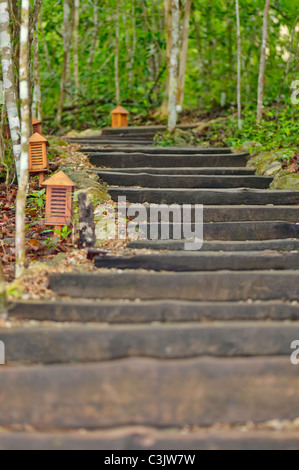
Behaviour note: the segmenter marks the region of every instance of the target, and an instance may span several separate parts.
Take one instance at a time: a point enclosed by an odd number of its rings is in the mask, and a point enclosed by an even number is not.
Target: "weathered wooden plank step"
[[[118,269],[141,269],[159,271],[188,272],[197,271],[210,271],[231,270],[242,271],[276,269],[299,269],[299,253],[289,253],[267,252],[269,253],[253,252],[246,253],[238,252],[223,253],[209,252],[194,252],[186,253],[179,252],[170,254],[146,254],[119,256],[99,256],[95,258],[95,264],[97,268]]]
[[[29,326],[6,328],[0,328],[0,337],[5,345],[6,363],[45,364],[91,363],[136,357],[162,359],[184,359],[198,357],[256,357],[285,356],[290,357],[292,344],[295,338],[299,338],[299,322],[287,324],[283,323],[241,322],[222,322],[213,324],[195,323],[189,323],[150,325],[114,325],[106,326],[97,324],[87,325],[76,324],[72,326],[56,325]]]
[[[241,176],[233,175],[197,175],[166,175],[139,173],[139,174],[119,172],[120,173],[105,171],[103,172],[99,171],[98,174],[108,185],[126,186],[137,186],[151,188],[237,188],[255,188],[264,189],[268,188],[273,180],[271,177],[266,177],[246,175]]]
[[[166,301],[147,301],[143,302],[137,301],[85,301],[80,300],[51,302],[35,301],[19,301],[9,306],[9,319],[61,322],[107,323],[112,324],[139,324],[155,322],[190,322],[223,321],[299,321],[299,304],[295,302],[291,303],[278,301],[270,302],[210,302]]]
[[[77,138],[69,139],[70,144],[71,143],[78,143],[82,145],[88,145],[92,144],[99,145],[111,145],[118,146],[118,147],[123,145],[138,146],[152,146],[153,143],[152,140],[139,140],[132,138],[131,139],[129,135],[125,138],[119,137],[117,140],[116,138],[107,136],[105,140],[98,139],[91,142],[89,138],[87,139]]]
[[[228,148],[202,148],[198,147],[194,148],[170,147],[163,147],[155,146],[157,147],[136,148],[124,147],[120,146],[119,151],[114,148],[97,148],[93,147],[86,147],[82,149],[83,152],[88,153],[113,153],[117,152],[128,153],[144,153],[154,155],[158,154],[159,155],[163,154],[164,155],[219,155],[224,154],[228,155],[232,154],[232,150]]]
[[[288,206],[274,205],[215,205],[205,205],[203,211],[204,223],[217,222],[234,222],[241,221],[245,222],[252,221],[280,221],[298,223],[299,219],[299,206],[293,205]],[[199,220],[195,216],[195,206],[191,204],[191,221]],[[134,217],[134,204],[128,204],[126,208],[130,208],[130,216]],[[148,221],[150,221],[150,208],[146,204]],[[158,212],[158,221],[162,220],[161,212],[162,208]],[[181,215],[183,215],[183,207],[181,204]],[[140,207],[136,206],[136,214],[140,208]]]
[[[223,271],[215,273],[204,272],[194,273],[156,273],[121,271],[116,273],[110,272],[91,274],[75,274],[71,273],[50,275],[50,288],[58,294],[76,298],[123,299],[158,300],[162,299],[169,300],[220,301],[263,300],[278,300],[299,301],[299,271],[251,271],[247,272]]]
[[[273,190],[260,190],[244,188],[236,189],[169,189],[161,188],[157,189],[145,188],[117,187],[109,187],[109,194],[114,201],[118,201],[118,197],[126,197],[129,202],[134,203],[147,203],[166,204],[192,204],[215,205],[265,205],[269,204],[280,205],[299,205],[299,191]]]
[[[103,431],[83,432],[79,431],[65,432],[45,432],[41,433],[33,432],[26,433],[22,432],[4,432],[0,434],[0,450],[5,451],[25,450],[50,451],[57,450],[92,451],[133,451],[151,451],[156,450],[175,451],[179,449],[183,451],[190,450],[210,451],[220,450],[233,451],[238,450],[243,451],[247,450],[266,451],[299,450],[299,433],[294,431],[253,431],[245,432],[241,429],[214,432],[202,430],[188,433],[179,430],[165,431],[142,427],[130,427]],[[142,459],[149,458],[148,457],[143,455]],[[126,460],[132,457],[125,457]]]
[[[255,168],[243,168],[245,167],[237,168],[229,168],[206,168],[202,167],[196,168],[189,167],[183,168],[158,168],[143,167],[139,168],[119,168],[99,169],[93,170],[101,176],[106,174],[106,172],[111,173],[125,173],[136,174],[143,173],[155,175],[191,175],[195,176],[206,175],[234,175],[238,176],[245,175],[249,176],[250,175],[254,176],[256,172]]]
[[[273,251],[299,251],[299,240],[287,239],[281,240],[267,240],[259,241],[261,240],[231,241],[204,241],[201,251],[228,252],[240,251],[245,252],[270,250]],[[128,248],[135,249],[146,249],[164,251],[162,250],[173,251],[185,251],[186,240],[136,240],[138,241],[133,241],[128,244]],[[92,257],[96,256],[95,252]]]
[[[90,163],[98,168],[102,166],[111,168],[142,167],[163,168],[172,167],[214,167],[246,167],[249,156],[249,154],[211,154],[213,155],[195,154],[188,155],[180,154],[163,154],[127,153],[118,152],[112,153],[90,153]]]
[[[108,362],[100,364],[67,365],[63,366],[4,367],[1,371],[0,401],[6,405],[2,407],[0,418],[0,427],[6,427],[14,424],[32,426],[38,429],[96,429],[132,425],[145,425],[159,427],[181,427],[186,425],[209,426],[217,423],[236,424],[250,422],[260,423],[274,419],[296,419],[298,415],[298,403],[299,373],[298,368],[292,365],[289,358],[250,358],[238,359],[200,358],[187,360],[163,361],[144,359],[133,359]]]
[[[251,221],[249,222],[226,222],[204,223],[203,225],[196,223],[191,227],[193,231],[196,230],[197,238],[199,238],[198,234],[201,234],[203,229],[203,240],[208,241],[218,240],[219,241],[240,241],[257,240],[294,239],[299,238],[299,224],[295,224],[284,222],[273,222]],[[154,239],[158,233],[158,239],[183,239],[190,238],[189,226],[187,234],[183,222],[179,223],[150,223],[144,222],[139,224],[138,230],[142,230],[142,238]]]

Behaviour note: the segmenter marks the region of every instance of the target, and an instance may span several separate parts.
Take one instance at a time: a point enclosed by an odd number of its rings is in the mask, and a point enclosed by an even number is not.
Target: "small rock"
[[[282,167],[282,163],[278,162],[274,162],[270,164],[270,165],[264,173],[265,176],[270,176],[274,175],[280,171]]]

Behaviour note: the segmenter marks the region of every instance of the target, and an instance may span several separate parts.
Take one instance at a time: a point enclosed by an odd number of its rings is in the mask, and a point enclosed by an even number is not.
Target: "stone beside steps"
[[[58,449],[153,450],[230,449],[257,450],[299,449],[298,427],[272,432],[264,423],[275,420],[297,420],[299,413],[299,367],[291,364],[291,342],[299,340],[298,193],[242,187],[230,189],[232,178],[251,178],[251,184],[266,184],[246,169],[247,155],[235,156],[228,151],[193,155],[188,151],[157,153],[150,153],[111,152],[111,168],[107,165],[110,153],[95,153],[99,166],[107,166],[106,170],[99,169],[102,179],[108,173],[116,178],[134,167],[138,171],[129,173],[132,185],[140,176],[139,168],[152,170],[146,173],[153,185],[167,181],[166,175],[185,181],[184,176],[209,178],[211,185],[221,177],[226,185],[222,188],[193,189],[156,187],[140,188],[129,186],[110,189],[112,195],[126,194],[129,203],[145,199],[155,191],[157,204],[169,199],[178,204],[204,202],[204,245],[200,252],[184,252],[185,240],[138,240],[130,243],[125,255],[100,255],[95,249],[89,252],[99,269],[94,273],[67,273],[50,275],[50,287],[60,298],[52,302],[18,302],[10,306],[10,318],[18,320],[18,326],[0,330],[0,340],[5,341],[7,366],[1,367],[0,412],[0,449]],[[243,426],[250,422],[250,431],[244,432]],[[194,207],[191,220],[196,223]],[[195,166],[189,162],[195,158]]]

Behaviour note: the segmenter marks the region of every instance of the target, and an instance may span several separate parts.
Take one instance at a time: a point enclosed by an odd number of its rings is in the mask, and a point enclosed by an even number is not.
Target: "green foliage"
[[[44,207],[46,199],[46,191],[47,190],[43,189],[36,192],[34,192],[29,195],[28,204],[32,207],[38,207],[36,208],[41,209]]]
[[[199,110],[199,117],[205,112],[211,110],[233,114],[236,106],[237,51],[235,5],[235,0],[193,0],[191,19],[185,95],[185,109]],[[135,123],[147,123],[150,115],[160,106],[165,94],[166,71],[164,17],[163,0],[120,0],[120,79],[122,104],[130,111]],[[94,128],[110,125],[110,112],[115,105],[114,63],[115,47],[116,0],[103,0],[98,3],[99,30],[95,37],[94,24],[94,2],[81,2],[80,17],[80,46],[79,55],[80,89],[79,103],[75,103],[74,92],[73,60],[70,61],[70,78],[67,82],[67,96],[62,122],[63,130]],[[298,31],[291,45],[291,32],[298,13],[298,5],[292,0],[279,0],[272,3],[269,26],[268,54],[265,90],[265,105],[270,106],[276,101],[282,88],[282,102],[290,103],[290,85],[298,76],[298,61],[296,55],[298,47]],[[45,0],[39,36],[43,103],[46,130],[56,132],[55,120],[59,97],[59,91],[63,57],[63,0]],[[255,110],[261,45],[261,35],[265,0],[240,0],[242,47],[242,98],[244,106]],[[246,134],[252,134],[257,130],[253,124],[254,112],[247,116],[243,134],[236,137],[241,141]],[[281,145],[291,136],[293,129],[287,116],[282,122],[285,130],[279,134]],[[262,137],[271,138],[271,132],[275,132],[275,124],[267,119],[267,124],[256,131]],[[289,52],[291,53],[289,73],[282,84]],[[96,39],[93,59],[91,62],[94,39]]]
[[[67,225],[60,230],[54,230],[54,233],[60,236],[62,240],[67,240],[70,235],[72,232],[72,230],[69,230]]]

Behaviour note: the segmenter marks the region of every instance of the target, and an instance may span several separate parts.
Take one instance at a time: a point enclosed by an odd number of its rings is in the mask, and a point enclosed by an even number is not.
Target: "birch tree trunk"
[[[94,28],[92,44],[91,48],[88,62],[88,66],[92,66],[94,60],[98,39],[99,29],[99,25],[98,6],[99,0],[94,0]]]
[[[241,63],[242,57],[242,50],[240,23],[240,15],[239,0],[236,0],[236,7],[237,29],[237,33],[238,55],[238,68],[237,89],[237,95],[238,117],[238,126],[241,131],[242,128],[242,116],[241,95],[241,75],[242,61]]]
[[[4,276],[3,272],[2,263],[0,259],[0,315],[6,315],[7,313],[7,301],[5,283]]]
[[[136,25],[135,10],[135,0],[133,0],[132,5],[132,46],[130,59],[129,64],[129,78],[128,76],[129,85],[132,86],[134,81],[134,66],[136,49],[137,41]]]
[[[119,47],[120,25],[120,15],[119,0],[116,0],[116,8],[115,37],[115,83],[116,97],[116,101],[117,105],[120,105],[120,92],[119,71]]]
[[[21,155],[20,174],[20,178],[16,202],[16,237],[15,244],[16,268],[15,273],[17,278],[23,274],[25,266],[25,217],[27,189],[29,177],[28,164],[30,124],[29,81],[29,22],[30,0],[22,0],[21,9],[22,7],[21,18],[20,43],[20,63],[19,67],[20,81],[21,118],[21,144],[22,150]]]
[[[265,81],[266,59],[266,54],[268,35],[268,31],[269,13],[271,0],[266,0],[264,13],[263,26],[263,32],[261,52],[260,68],[259,72],[258,89],[257,112],[257,121],[261,121],[263,117],[263,107],[264,85]]]
[[[59,102],[56,121],[58,126],[61,124],[62,114],[64,101],[65,87],[66,83],[70,52],[71,36],[71,22],[72,24],[71,15],[71,0],[64,0],[64,32],[63,36],[64,48],[64,54],[62,72],[60,87],[60,93]]]
[[[9,27],[10,18],[9,15],[9,9],[7,0],[0,0],[0,51],[2,68],[3,82],[3,87],[9,123],[16,169],[18,180],[20,176],[20,162],[21,154],[20,135],[21,131],[20,126],[20,121],[18,107],[18,101],[16,88],[12,55],[12,48],[11,37]]]
[[[179,68],[178,87],[178,91],[177,102],[178,108],[176,109],[180,112],[182,111],[184,99],[185,82],[187,62],[188,52],[189,33],[190,25],[190,19],[192,0],[186,0],[185,6],[185,10],[183,26],[182,41],[182,47],[181,51]]]
[[[73,58],[74,67],[75,89],[75,101],[77,104],[79,97],[80,90],[79,71],[79,24],[80,18],[79,14],[80,6],[80,0],[74,0],[74,26],[73,37],[74,41]]]
[[[38,25],[36,25],[36,30],[34,38],[33,64],[33,71],[34,89],[33,94],[32,113],[32,117],[42,120],[42,114],[41,91],[40,71],[39,56],[38,32]]]
[[[170,58],[169,79],[169,109],[168,130],[171,134],[175,130],[177,122],[177,108],[176,108],[178,88],[178,70],[179,48],[180,19],[179,0],[172,0],[172,41]]]
[[[166,37],[166,56],[167,72],[165,96],[161,108],[161,116],[169,116],[169,94],[170,72],[170,62],[172,42],[172,0],[164,0],[165,19]]]

